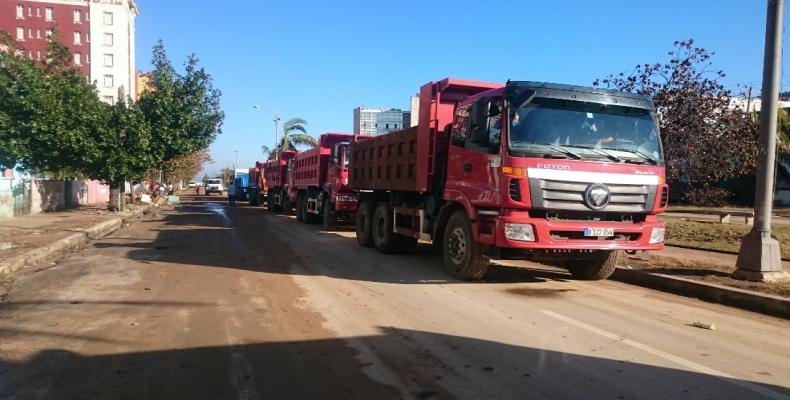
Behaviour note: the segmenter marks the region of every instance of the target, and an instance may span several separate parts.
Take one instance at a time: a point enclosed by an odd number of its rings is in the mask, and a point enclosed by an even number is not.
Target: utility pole
[[[233,164],[234,172],[237,167],[238,157],[238,155],[240,150],[236,149],[235,151],[234,149],[235,154],[234,165]]]
[[[743,238],[733,277],[739,279],[767,282],[790,280],[790,274],[783,271],[781,260],[779,242],[771,236],[771,222],[773,199],[773,184],[775,177],[776,137],[778,106],[778,97],[781,67],[784,0],[768,0],[761,105],[756,197],[755,202],[755,221],[752,230]]]
[[[747,116],[749,116],[750,108],[752,97],[752,86],[750,85],[748,89],[747,98],[746,112]]]
[[[275,153],[275,160],[278,160],[278,150],[279,146],[278,133],[278,129],[280,118],[278,113],[274,113],[275,134],[275,148],[274,146]]]

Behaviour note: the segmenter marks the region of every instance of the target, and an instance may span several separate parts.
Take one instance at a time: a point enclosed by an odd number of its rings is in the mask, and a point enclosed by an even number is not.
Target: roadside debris
[[[696,321],[689,325],[691,325],[691,326],[703,329],[710,330],[716,330],[716,328],[715,324],[709,324],[701,322]]]

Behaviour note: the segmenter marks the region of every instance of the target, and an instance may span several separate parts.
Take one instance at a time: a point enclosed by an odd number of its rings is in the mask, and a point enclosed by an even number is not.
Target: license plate
[[[584,236],[589,237],[610,237],[614,235],[613,228],[584,228]]]

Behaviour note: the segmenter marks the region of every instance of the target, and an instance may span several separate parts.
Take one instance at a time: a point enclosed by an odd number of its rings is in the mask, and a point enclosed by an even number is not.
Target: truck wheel
[[[308,211],[308,205],[309,195],[304,197],[305,198],[303,202],[303,211],[304,215],[303,218],[305,223],[310,224],[315,224],[317,221],[317,215]]]
[[[275,212],[274,199],[272,193],[269,193],[268,197],[267,198],[267,208],[269,212],[273,213]]]
[[[372,226],[372,235],[375,248],[380,252],[386,254],[396,253],[400,248],[400,235],[393,232],[392,209],[388,203],[380,203],[373,214]]]
[[[363,247],[373,247],[372,228],[372,202],[364,201],[359,204],[356,216],[356,237],[359,245]]]
[[[296,208],[296,217],[297,221],[302,222],[304,222],[304,196],[299,195],[298,197],[297,195]]]
[[[332,208],[332,205],[328,198],[324,200],[322,208],[322,221],[324,230],[330,230],[334,228],[336,224],[337,215]]]
[[[596,251],[587,258],[567,261],[566,266],[574,278],[585,280],[601,280],[606,279],[615,271],[618,251]]]
[[[446,267],[451,274],[455,277],[462,280],[475,280],[482,279],[485,275],[489,266],[489,256],[484,253],[482,244],[475,241],[473,237],[471,224],[464,210],[459,210],[452,214],[447,223],[445,233],[443,239],[443,255]]]

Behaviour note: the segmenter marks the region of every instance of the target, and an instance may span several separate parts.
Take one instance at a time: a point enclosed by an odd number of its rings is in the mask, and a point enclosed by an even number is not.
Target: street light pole
[[[280,117],[278,112],[273,112],[264,106],[260,105],[254,105],[253,108],[256,109],[261,109],[266,111],[270,113],[274,116],[273,120],[275,125],[275,145],[274,149],[275,155],[275,160],[279,159],[278,158],[278,145],[279,147],[278,139],[279,137],[278,134]]]
[[[760,134],[757,175],[757,186],[755,204],[755,221],[752,230],[743,238],[733,278],[755,281],[772,282],[790,279],[790,274],[783,272],[779,243],[771,235],[771,219],[773,200],[773,184],[775,177],[776,136],[778,107],[778,97],[781,69],[783,12],[784,8],[784,0],[768,0],[765,42],[760,124]]]

